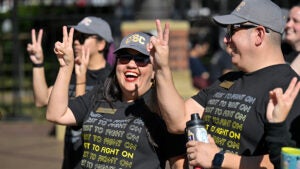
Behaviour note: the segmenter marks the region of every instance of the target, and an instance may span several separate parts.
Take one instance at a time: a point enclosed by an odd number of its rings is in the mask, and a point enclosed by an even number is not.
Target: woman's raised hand
[[[150,44],[149,45],[148,50],[150,50],[150,57],[151,55],[154,59],[155,63],[154,65],[159,69],[163,68],[161,67],[170,66],[168,65],[169,57],[169,23],[166,23],[164,29],[162,29],[160,20],[156,20],[156,22],[157,36],[152,36],[150,40]]]

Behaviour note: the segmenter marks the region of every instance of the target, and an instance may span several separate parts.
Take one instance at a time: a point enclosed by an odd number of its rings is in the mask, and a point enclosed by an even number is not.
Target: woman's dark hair
[[[91,99],[92,101],[92,105],[91,109],[97,108],[99,102],[105,101],[109,103],[112,108],[113,106],[113,102],[117,100],[121,100],[122,96],[122,92],[117,81],[116,74],[116,66],[117,64],[115,63],[113,68],[109,74],[107,78],[104,79],[99,81],[93,90],[94,93]]]
[[[116,75],[116,71],[117,61],[116,61],[111,72],[107,78],[106,79],[104,83],[103,90],[103,98],[109,102],[113,102],[117,100],[121,100],[122,98],[122,92],[119,85]]]

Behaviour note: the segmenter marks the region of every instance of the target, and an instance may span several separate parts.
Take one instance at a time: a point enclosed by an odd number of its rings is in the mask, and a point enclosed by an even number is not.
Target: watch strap
[[[212,162],[212,165],[214,169],[220,169],[222,165],[224,158],[225,151],[221,150],[220,152],[216,153]]]

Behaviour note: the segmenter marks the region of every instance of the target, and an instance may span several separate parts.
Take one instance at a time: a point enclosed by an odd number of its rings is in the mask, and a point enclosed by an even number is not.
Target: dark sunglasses
[[[88,34],[80,33],[78,32],[74,34],[74,39],[73,37],[74,42],[76,40],[78,40],[80,44],[84,44],[85,40],[91,37],[93,37],[97,38],[96,35]]]
[[[123,64],[127,64],[132,60],[134,60],[137,66],[141,67],[145,67],[146,65],[150,63],[150,57],[146,55],[140,53],[135,55],[127,53],[120,53],[122,54],[117,54],[117,58],[119,62],[119,63]]]
[[[227,27],[226,38],[229,38],[230,39],[235,32],[241,29],[248,29],[257,27],[260,25],[245,24],[236,24],[232,25],[228,25]],[[267,33],[269,33],[269,32],[268,28],[264,27]]]

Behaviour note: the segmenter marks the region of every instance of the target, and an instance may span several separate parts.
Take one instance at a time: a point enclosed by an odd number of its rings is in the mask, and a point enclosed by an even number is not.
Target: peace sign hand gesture
[[[270,97],[269,102],[267,108],[267,118],[270,123],[279,123],[284,121],[288,115],[291,108],[297,95],[298,95],[300,87],[300,82],[297,77],[294,77],[291,81],[288,87],[284,93],[282,89],[280,88],[276,88],[273,90],[269,92]]]
[[[66,26],[63,26],[63,42],[59,42],[59,41],[55,43],[55,46],[54,51],[57,56],[59,62],[61,67],[67,66],[71,66],[73,69],[74,63],[74,57],[73,48],[72,43],[73,45],[73,40],[74,28],[71,28],[69,34]]]
[[[31,35],[32,43],[28,43],[27,46],[27,50],[30,56],[30,58],[34,65],[35,64],[40,64],[44,62],[44,58],[42,46],[41,45],[43,33],[43,29],[40,29],[38,33],[38,38],[36,38],[36,33],[35,29],[32,29],[31,31]]]
[[[89,48],[88,48],[83,45],[81,49],[81,55],[76,57],[75,60],[75,71],[77,78],[76,78],[78,81],[78,78],[84,78],[84,82],[86,80],[85,77],[86,74],[89,61],[89,59],[90,53]]]
[[[154,62],[157,69],[161,69],[164,67],[168,67],[169,53],[169,23],[166,23],[163,31],[162,29],[160,20],[156,20],[156,22],[157,36],[152,36],[150,40],[150,44],[149,45],[148,50],[150,50],[150,56],[154,57],[155,62]]]

